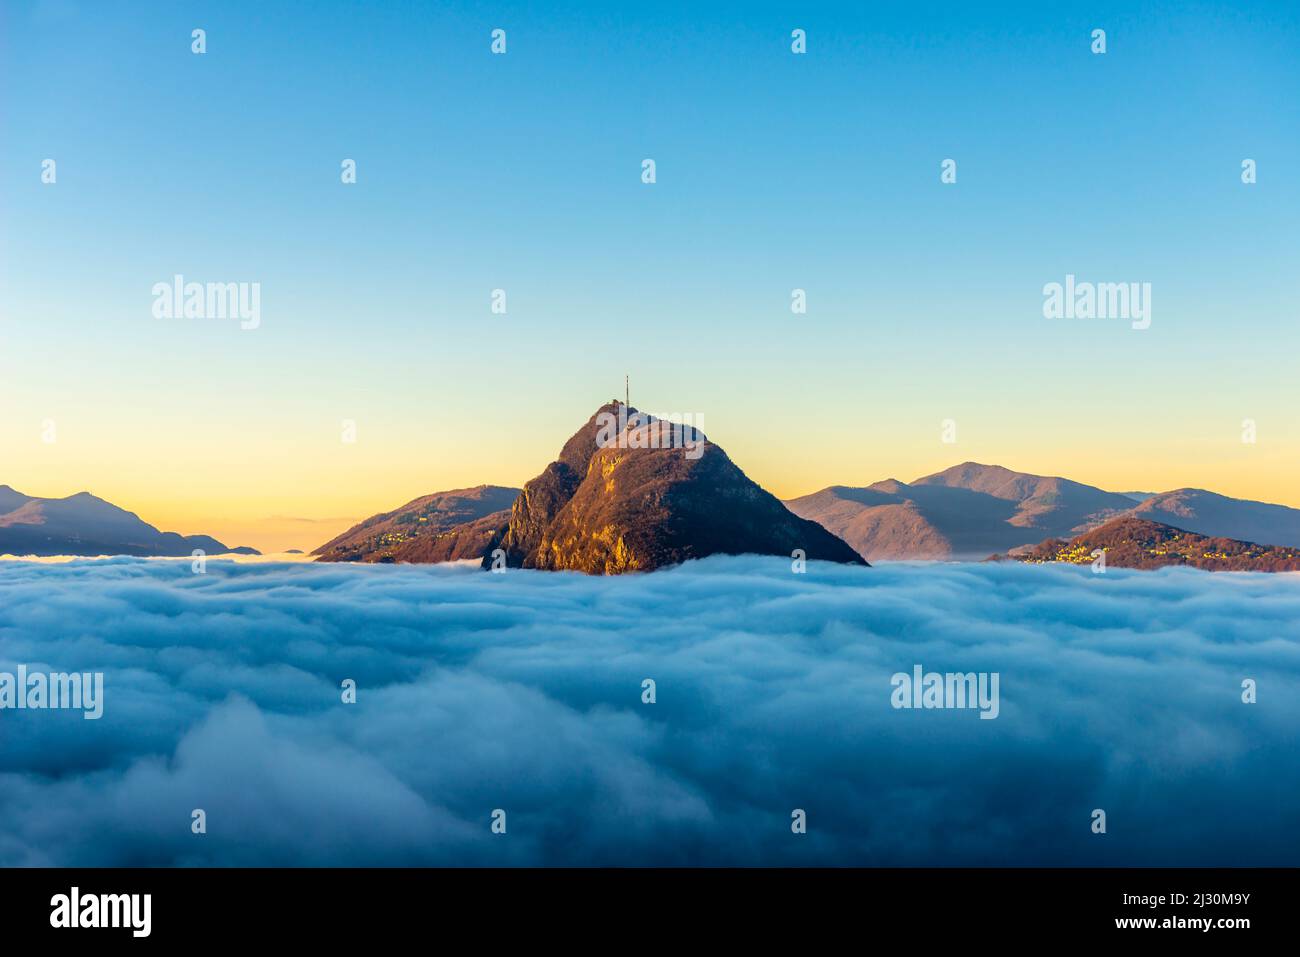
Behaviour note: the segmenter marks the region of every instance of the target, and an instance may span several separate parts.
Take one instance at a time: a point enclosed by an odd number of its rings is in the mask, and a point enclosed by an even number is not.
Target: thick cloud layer
[[[612,579],[512,570],[501,576],[458,567],[210,563],[202,576],[187,563],[120,560],[50,564],[0,563],[0,667],[105,672],[105,714],[96,722],[62,711],[0,711],[0,865],[216,864],[1300,864],[1300,759],[1300,575],[1218,575],[1179,569],[1143,573],[1006,565],[844,567],[814,563],[798,576],[783,559],[713,558],[670,571]],[[998,719],[970,710],[894,710],[890,676],[920,663],[926,670],[1001,673]],[[793,808],[807,811],[807,835],[790,832]],[[1242,679],[1258,682],[1258,704],[1241,702]],[[208,833],[190,833],[193,808],[206,810]],[[1093,808],[1106,810],[1107,834],[1091,833]],[[507,834],[490,833],[495,808],[507,811]],[[357,681],[357,703],[342,703],[340,681]],[[657,703],[642,704],[642,679],[657,682]]]

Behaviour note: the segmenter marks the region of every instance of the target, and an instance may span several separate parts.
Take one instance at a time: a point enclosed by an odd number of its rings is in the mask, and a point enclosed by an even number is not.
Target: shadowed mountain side
[[[99,555],[127,555],[143,557],[189,557],[196,549],[211,555],[224,554],[260,554],[254,549],[246,547],[232,548],[207,535],[184,536],[171,532],[162,532],[134,514],[86,492],[62,498],[41,498],[24,495],[7,486],[0,486],[0,554],[27,555],[42,557],[60,555],[94,556]]]
[[[1155,495],[1138,505],[1131,513],[1135,517],[1171,525],[1204,535],[1222,537],[1294,547],[1300,547],[1300,510],[1279,505],[1232,498],[1201,489],[1184,488]]]
[[[954,552],[953,542],[932,525],[914,503],[907,501],[903,503],[874,506],[861,511],[843,523],[820,522],[855,548],[858,553],[873,560],[928,559],[936,560],[950,558]],[[792,502],[790,507],[797,515],[802,513]]]
[[[1131,499],[1061,479],[1039,477],[968,463],[908,485],[891,478],[864,488],[836,486],[785,503],[794,513],[819,523],[851,545],[868,560],[945,559],[976,559],[1021,545],[1033,544],[1050,535],[1064,535],[1094,525],[1133,505]]]
[[[1094,551],[1104,551],[1106,567],[1151,569],[1174,565],[1185,565],[1211,571],[1256,571],[1267,572],[1300,571],[1300,549],[1266,545],[1220,537],[1209,537],[1160,523],[1129,516],[1122,516],[1068,540],[1050,539],[1030,549],[1022,550],[1011,559],[1027,563],[1061,562],[1075,564],[1092,564]],[[992,560],[1004,560],[1007,556],[993,556]]]
[[[939,559],[987,556],[990,542],[1000,543],[994,551],[1025,543],[1026,534],[1009,523],[1016,513],[1015,503],[961,488],[914,486],[890,479],[859,490],[838,486],[786,503],[793,512],[824,525],[870,560]]]
[[[481,556],[460,554],[477,533],[478,527],[462,537],[463,525],[479,526],[486,518],[507,511],[519,494],[519,489],[489,485],[482,485],[471,488],[453,490],[422,496],[395,510],[370,517],[316,549],[311,553],[326,561],[443,561],[455,559],[413,556],[437,555],[450,548],[460,558]],[[505,525],[506,517],[503,513],[496,521],[496,525]],[[445,537],[454,530],[457,534],[451,538]]]
[[[0,517],[31,501],[31,497],[19,492],[7,485],[0,485]]]

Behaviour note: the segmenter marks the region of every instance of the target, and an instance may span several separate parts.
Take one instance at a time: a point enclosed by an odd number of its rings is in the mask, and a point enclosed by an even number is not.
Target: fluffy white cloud
[[[844,567],[813,563],[799,576],[781,559],[717,557],[655,574],[608,579],[514,570],[499,576],[459,567],[209,563],[207,575],[191,575],[189,562],[118,560],[56,564],[0,563],[0,666],[105,672],[105,715],[97,722],[66,712],[0,710],[0,864],[1281,864],[1300,861],[1293,797],[1300,789],[1300,575],[1213,575],[1179,568],[1150,573],[997,565]],[[1000,672],[1001,716],[979,721],[977,711],[894,711],[889,677],[917,663],[929,670]],[[808,835],[790,834],[790,810],[808,811]],[[507,836],[489,833],[492,809],[508,811]],[[190,834],[191,809],[207,811],[208,834]],[[1107,810],[1108,834],[1089,832],[1091,810]],[[1259,704],[1240,702],[1244,677],[1258,681]],[[641,704],[641,679],[657,681],[657,704]],[[340,702],[342,679],[357,680],[357,704]]]

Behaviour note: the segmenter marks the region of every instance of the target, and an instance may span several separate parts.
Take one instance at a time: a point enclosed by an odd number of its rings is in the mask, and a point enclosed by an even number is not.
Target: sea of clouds
[[[103,671],[104,717],[88,722],[78,712],[0,710],[0,865],[672,864],[1011,865],[1300,865],[1300,576],[1153,572],[992,564],[844,567],[812,562],[800,576],[781,558],[719,557],[648,575],[603,578],[512,570],[499,576],[460,566],[348,566],[208,561],[206,574],[193,574],[189,561],[0,562],[0,670]],[[927,670],[1000,673],[1000,716],[986,721],[974,710],[894,710],[890,677],[919,663]],[[1242,679],[1258,681],[1258,704],[1242,703]],[[807,811],[807,835],[791,833],[793,808]],[[491,812],[507,811],[507,834],[491,834]],[[207,812],[207,834],[190,832],[194,808]],[[1093,809],[1106,810],[1107,834],[1091,833]],[[642,704],[642,679],[657,682],[657,703]],[[341,681],[357,681],[357,703],[342,703]]]

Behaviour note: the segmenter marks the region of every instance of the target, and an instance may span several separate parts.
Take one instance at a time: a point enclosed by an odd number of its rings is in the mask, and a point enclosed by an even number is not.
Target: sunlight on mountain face
[[[800,575],[782,558],[716,557],[663,572],[612,579],[511,569],[497,575],[466,566],[382,566],[210,560],[200,575],[185,561],[9,562],[0,567],[0,671],[103,673],[102,718],[42,709],[0,710],[0,864],[1218,864],[1288,864],[1300,854],[1294,731],[1300,719],[1300,575],[1210,574],[1187,569],[1134,572],[1012,564],[852,567],[811,561]],[[998,709],[896,706],[896,680],[931,672],[998,676]],[[1092,809],[1105,808],[1111,829],[1102,839],[1089,830]],[[487,826],[494,808],[508,812],[509,834],[494,837]],[[791,835],[791,810],[807,812],[807,835]],[[208,834],[190,833],[193,808],[206,810]],[[356,681],[356,703],[343,703],[342,684]],[[1256,704],[1243,703],[1244,680],[1259,689]]]
[[[289,563],[299,563],[315,561],[315,556],[299,552],[248,555],[225,553],[217,557],[210,557],[205,560],[210,563],[219,561],[244,564]],[[89,560],[106,561],[116,561],[121,556],[99,556],[95,559],[89,559],[85,556],[66,555],[46,556],[16,556],[8,554],[0,554],[0,562],[17,562],[43,564],[63,564],[71,562],[84,562]],[[156,557],[132,560],[187,565],[192,564],[193,558]]]

